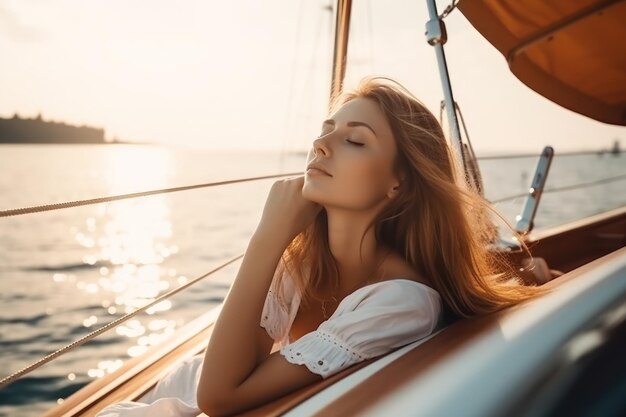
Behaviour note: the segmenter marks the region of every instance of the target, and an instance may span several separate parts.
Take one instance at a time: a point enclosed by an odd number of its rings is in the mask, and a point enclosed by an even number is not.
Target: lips
[[[311,162],[307,167],[307,170],[315,170],[319,171],[324,174],[328,176],[332,177],[332,176],[325,167],[321,164],[315,162]]]

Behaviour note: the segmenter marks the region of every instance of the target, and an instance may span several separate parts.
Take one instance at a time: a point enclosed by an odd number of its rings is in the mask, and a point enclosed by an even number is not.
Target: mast
[[[444,99],[450,130],[452,146],[455,151],[457,157],[460,161],[463,172],[467,175],[468,169],[463,150],[463,145],[461,139],[459,123],[456,112],[456,108],[446,61],[445,53],[443,47],[447,40],[447,34],[443,20],[438,16],[436,3],[435,0],[427,0],[428,11],[430,20],[426,24],[426,35],[428,43],[435,48],[440,76],[443,90]]]
[[[329,107],[337,96],[342,92],[345,75],[347,56],[352,0],[337,0],[335,18],[335,35],[331,85]]]

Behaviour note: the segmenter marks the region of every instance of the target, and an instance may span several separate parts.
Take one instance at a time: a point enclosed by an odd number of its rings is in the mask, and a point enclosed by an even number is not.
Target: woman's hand
[[[310,225],[322,209],[322,206],[309,200],[305,199],[302,195],[302,190],[304,183],[304,176],[285,179],[276,181],[273,185],[269,193],[257,231],[261,233],[270,233],[275,237],[285,238],[287,244],[309,225]]]
[[[208,343],[197,391],[197,402],[201,410],[210,415],[231,415],[278,397],[317,380],[322,380],[320,376],[311,372],[304,366],[291,364],[280,354],[271,354],[273,341],[260,325],[260,319],[271,283],[284,250],[294,237],[311,223],[323,207],[303,198],[302,193],[304,177],[276,181],[269,193],[260,223],[248,246],[236,278],[227,296]]]

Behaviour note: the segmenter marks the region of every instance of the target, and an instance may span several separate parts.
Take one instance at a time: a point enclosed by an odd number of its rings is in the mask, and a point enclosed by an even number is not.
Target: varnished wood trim
[[[551,227],[531,232],[527,239],[527,243],[531,243],[567,233],[578,231],[588,228],[597,228],[602,225],[616,222],[623,221],[626,216],[626,205],[609,211],[590,216],[564,224]],[[622,233],[626,232],[626,230],[622,229]]]
[[[540,257],[545,259],[550,269],[558,270],[562,272],[568,272],[618,249],[626,245],[626,206],[565,224],[533,232],[526,237],[525,241],[534,257]],[[518,252],[511,252],[504,254],[516,265],[520,265],[521,259],[527,257],[526,253]]]
[[[420,373],[425,371],[433,365],[442,361],[476,337],[483,331],[493,326],[493,316],[484,316],[477,319],[462,320],[454,323],[440,333],[405,354],[351,390],[339,399],[329,404],[314,416],[351,416],[371,405],[373,401],[395,391],[400,386],[414,378]]]
[[[197,334],[191,339],[162,355],[159,360],[143,370],[132,378],[112,391],[103,396],[96,398],[85,408],[78,414],[83,417],[94,416],[102,409],[111,404],[123,401],[135,400],[139,398],[155,386],[158,381],[170,370],[172,366],[179,362],[195,355],[202,351],[206,347],[207,341],[213,329],[213,326]]]
[[[314,395],[337,382],[371,363],[377,359],[369,359],[354,365],[326,379],[300,389],[292,393],[264,405],[237,415],[239,417],[272,417],[282,415]]]
[[[491,314],[471,319],[467,319],[456,322],[438,334],[389,364],[389,365],[371,376],[335,401],[329,404],[317,413],[314,417],[339,417],[356,415],[372,406],[387,395],[396,391],[406,383],[417,378],[431,367],[444,361],[448,357],[467,345],[483,333],[498,326],[500,320],[520,309],[525,307],[526,302],[516,306]],[[623,256],[626,249],[622,249],[595,261],[578,269],[555,279],[545,285],[553,289],[561,285],[565,282],[577,279],[590,270],[618,256]],[[547,294],[542,297],[550,296]]]
[[[199,352],[205,347],[221,307],[216,308],[180,329],[176,336],[150,348],[146,354],[129,360],[118,370],[98,380],[92,382],[67,398],[64,402],[45,413],[43,417],[72,416],[94,416],[102,407],[115,402],[133,400],[140,397],[158,381],[174,363]]]

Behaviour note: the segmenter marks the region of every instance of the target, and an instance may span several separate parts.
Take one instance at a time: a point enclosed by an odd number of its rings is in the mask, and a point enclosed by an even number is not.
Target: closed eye
[[[358,146],[362,146],[365,144],[363,143],[357,142],[350,139],[346,139],[346,142],[350,143],[352,145]]]

